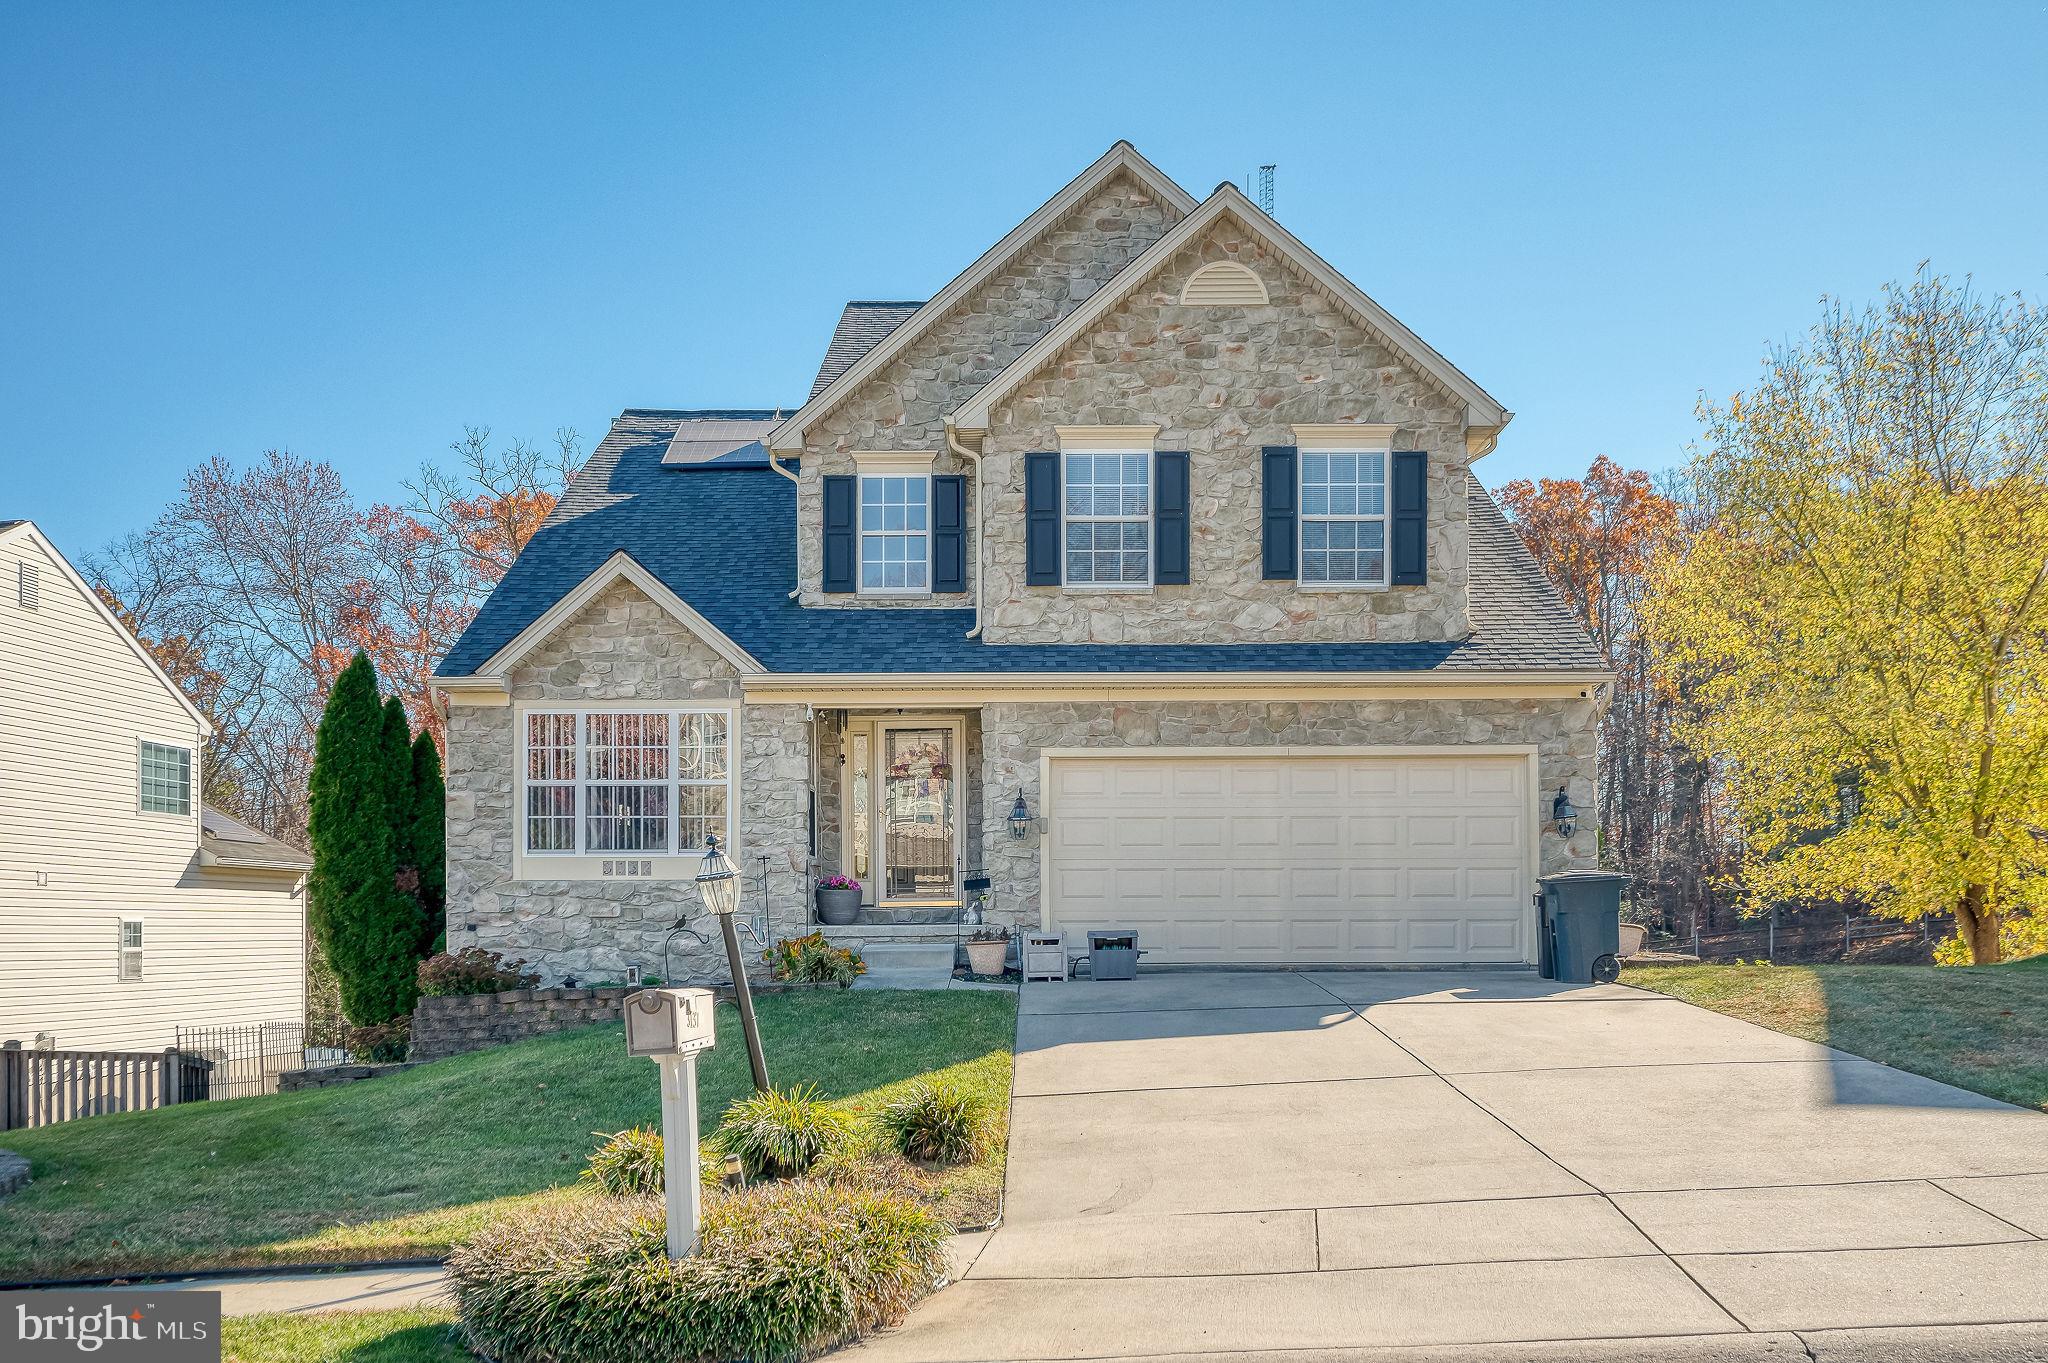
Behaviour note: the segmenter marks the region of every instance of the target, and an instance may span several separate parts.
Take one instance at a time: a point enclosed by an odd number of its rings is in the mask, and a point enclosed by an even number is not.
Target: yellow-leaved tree
[[[2019,298],[1992,298],[1925,270],[1865,309],[1830,302],[1808,337],[1774,351],[1752,390],[1700,408],[1706,436],[1688,472],[1709,520],[1703,534],[1657,567],[1644,613],[1666,667],[1682,674],[1704,702],[1681,737],[1727,764],[1744,831],[1744,881],[1751,904],[1855,898],[1901,919],[1951,912],[1971,962],[1989,963],[2048,938],[2048,318]]]

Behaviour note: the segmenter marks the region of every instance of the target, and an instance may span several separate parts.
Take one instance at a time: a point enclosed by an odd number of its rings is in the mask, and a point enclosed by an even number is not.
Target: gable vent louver
[[[17,574],[18,602],[21,608],[27,610],[38,610],[40,602],[40,574],[38,565],[20,561]]]
[[[1208,306],[1262,306],[1270,303],[1268,291],[1259,276],[1247,267],[1233,262],[1215,262],[1200,268],[1188,279],[1180,299],[1183,305]]]

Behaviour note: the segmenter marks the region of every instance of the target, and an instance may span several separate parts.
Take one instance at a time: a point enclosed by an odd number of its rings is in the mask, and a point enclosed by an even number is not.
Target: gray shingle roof
[[[201,845],[204,850],[228,866],[245,865],[302,869],[310,869],[313,861],[308,854],[266,834],[209,805],[201,805]]]
[[[923,306],[923,302],[856,300],[846,304],[808,396],[814,397],[870,351]]]
[[[670,440],[692,413],[630,408],[618,420],[439,669],[441,676],[469,675],[617,552],[626,552],[770,671],[800,673],[1275,671],[1325,670],[1482,672],[1601,669],[1602,661],[1484,490],[1474,483],[1470,495],[1472,637],[1456,642],[1327,644],[1290,643],[1159,645],[997,645],[964,637],[974,617],[965,609],[850,610],[804,608],[786,599],[795,582],[794,486],[765,465],[699,465],[687,472],[661,465]]]

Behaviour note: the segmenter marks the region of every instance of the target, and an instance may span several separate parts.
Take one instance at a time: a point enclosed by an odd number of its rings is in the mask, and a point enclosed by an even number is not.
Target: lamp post
[[[721,851],[715,833],[707,838],[707,849],[695,881],[706,908],[719,922],[726,949],[748,1054],[753,1086],[757,1092],[768,1092],[770,1085],[741,950],[733,920],[740,889],[734,865]]]

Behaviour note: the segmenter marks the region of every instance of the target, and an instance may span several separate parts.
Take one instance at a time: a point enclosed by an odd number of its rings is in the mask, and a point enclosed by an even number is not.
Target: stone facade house
[[[579,980],[723,975],[722,955],[671,928],[699,912],[691,886],[706,834],[719,833],[747,878],[743,904],[778,938],[809,929],[815,877],[843,873],[863,883],[861,921],[828,933],[867,946],[956,939],[963,916],[1035,930],[1136,929],[1151,963],[1412,965],[1533,962],[1535,877],[1591,860],[1592,833],[1561,839],[1549,814],[1557,792],[1592,802],[1597,717],[1609,673],[1472,472],[1513,414],[1228,184],[1198,202],[1121,142],[928,301],[848,303],[807,400],[791,410],[626,410],[438,673],[448,709],[449,940],[504,950]]]

